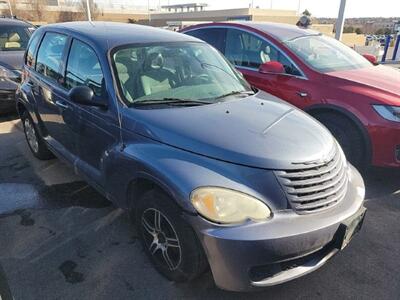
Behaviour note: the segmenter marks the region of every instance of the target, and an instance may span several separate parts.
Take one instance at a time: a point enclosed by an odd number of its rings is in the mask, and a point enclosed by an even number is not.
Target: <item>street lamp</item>
[[[88,21],[90,22],[92,21],[91,16],[90,5],[89,0],[86,0],[87,14]]]
[[[13,13],[11,5],[10,0],[4,1],[6,0],[0,0],[0,4],[6,4],[8,5],[11,17],[12,19],[13,17]]]
[[[338,17],[335,28],[335,37],[337,40],[341,40],[342,36],[345,18],[344,16],[346,3],[346,0],[341,0]]]

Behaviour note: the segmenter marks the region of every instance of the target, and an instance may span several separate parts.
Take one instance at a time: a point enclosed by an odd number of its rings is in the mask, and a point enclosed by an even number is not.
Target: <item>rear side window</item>
[[[205,28],[201,29],[190,31],[186,33],[185,34],[198,38],[206,42],[211,45],[222,53],[224,53],[224,49],[226,33],[226,29],[222,28]]]
[[[278,55],[278,51],[268,43],[262,39],[249,33],[240,30],[234,29],[229,29],[227,34],[226,47],[226,56],[234,65],[239,66],[248,67],[257,69],[262,63],[274,60],[277,60]]]
[[[31,34],[27,27],[20,26],[6,25],[2,25],[0,28],[0,51],[18,51],[25,50],[26,48]]]
[[[40,47],[38,51],[36,67],[36,71],[41,74],[53,80],[58,81],[63,77],[61,73],[62,58],[67,41],[67,36],[61,34],[55,33],[47,33],[43,39]]]
[[[34,67],[35,63],[35,50],[38,44],[40,37],[38,34],[33,36],[28,48],[26,56],[26,60],[25,62],[27,66],[31,68]]]
[[[94,91],[95,95],[99,96],[102,94],[104,82],[103,75],[100,63],[96,54],[92,48],[84,43],[77,40],[74,40],[72,44],[68,60],[67,67],[65,85],[68,90],[74,87],[84,85],[90,87]]]

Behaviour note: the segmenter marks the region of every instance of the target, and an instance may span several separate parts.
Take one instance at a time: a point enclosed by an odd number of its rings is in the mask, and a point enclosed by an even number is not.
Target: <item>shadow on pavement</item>
[[[373,199],[378,197],[382,197],[389,196],[397,192],[400,198],[400,169],[392,169],[376,168],[372,168],[364,175],[364,179],[366,188],[366,199]]]

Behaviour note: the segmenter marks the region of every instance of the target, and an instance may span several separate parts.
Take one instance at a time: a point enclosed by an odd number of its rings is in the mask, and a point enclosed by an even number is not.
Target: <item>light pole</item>
[[[90,22],[92,21],[91,16],[90,5],[89,1],[91,0],[86,0],[87,16],[89,22]]]
[[[346,0],[341,0],[339,11],[338,18],[336,22],[335,31],[335,37],[337,40],[341,40],[342,36],[345,18],[344,13],[345,15]]]

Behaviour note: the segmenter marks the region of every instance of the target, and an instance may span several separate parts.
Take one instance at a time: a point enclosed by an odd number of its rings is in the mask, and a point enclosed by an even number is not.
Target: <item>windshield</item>
[[[113,58],[119,86],[122,95],[129,104],[142,103],[153,104],[157,101],[177,101],[182,100],[205,104],[221,101],[221,98],[236,95],[243,93],[251,92],[251,88],[239,73],[231,66],[229,62],[213,48],[206,44],[194,42],[178,42],[165,44],[138,47],[134,46],[127,46],[114,52]]]
[[[321,35],[314,36],[306,36],[293,39],[285,42],[288,47],[306,63],[313,68],[321,72],[327,72],[358,69],[371,66],[371,63],[358,53],[342,43],[332,38]]]
[[[27,46],[31,33],[27,27],[19,26],[10,26],[6,25],[0,27],[0,51],[14,51],[25,50]]]

